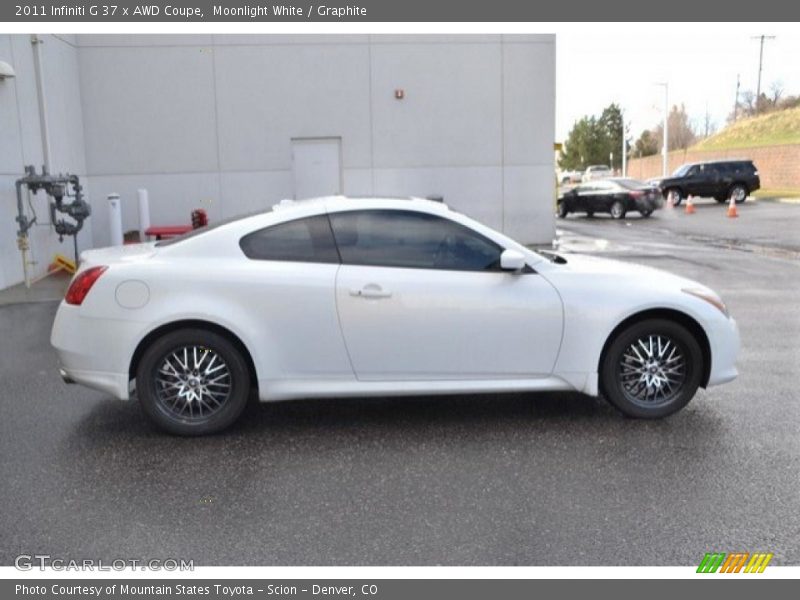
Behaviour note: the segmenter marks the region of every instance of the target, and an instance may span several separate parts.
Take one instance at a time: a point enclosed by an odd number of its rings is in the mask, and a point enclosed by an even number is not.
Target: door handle
[[[360,289],[350,289],[350,295],[355,297],[372,298],[380,299],[381,298],[389,298],[393,294],[389,291],[383,290],[378,284],[369,284]]]

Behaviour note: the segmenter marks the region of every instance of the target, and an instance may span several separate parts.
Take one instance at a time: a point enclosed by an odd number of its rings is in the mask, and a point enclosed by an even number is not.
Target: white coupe
[[[231,425],[241,413],[253,389],[263,402],[293,398],[568,390],[603,396],[625,415],[644,418],[664,417],[686,406],[698,388],[734,380],[739,339],[737,327],[718,295],[701,284],[658,270],[584,256],[536,252],[438,202],[421,199],[362,199],[331,197],[298,202],[284,201],[269,211],[216,224],[172,240],[87,251],[57,313],[51,335],[64,378],[127,400],[135,393],[145,413],[168,432],[187,435],[212,433]]]

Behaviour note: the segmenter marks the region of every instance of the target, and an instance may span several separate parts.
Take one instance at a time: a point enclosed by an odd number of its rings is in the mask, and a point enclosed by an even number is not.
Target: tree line
[[[558,162],[560,168],[564,170],[582,170],[593,164],[609,165],[613,169],[620,169],[622,160],[623,114],[618,104],[612,103],[605,108],[599,116],[585,116],[575,122],[566,139]],[[758,98],[754,92],[746,90],[738,96],[734,109],[728,116],[727,122],[731,123],[742,117],[749,117],[774,111],[794,108],[800,105],[800,96],[791,95],[785,96],[782,85],[778,82],[772,84],[768,93],[762,92]],[[707,111],[700,128],[696,127],[686,110],[685,105],[672,105],[667,119],[669,151],[688,148],[704,137],[708,137],[716,132],[716,128]],[[628,158],[636,158],[659,154],[663,143],[663,121],[650,128],[644,130],[629,148]]]

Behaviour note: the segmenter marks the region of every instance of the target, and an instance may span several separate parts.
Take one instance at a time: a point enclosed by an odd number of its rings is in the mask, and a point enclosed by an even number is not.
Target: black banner
[[[519,0],[493,0],[487,3],[476,0],[354,0],[350,2],[278,1],[272,3],[236,0],[189,0],[180,3],[168,0],[147,3],[128,0],[108,0],[104,3],[97,0],[67,0],[63,2],[38,2],[34,0],[13,0],[0,3],[0,20],[11,22],[299,22],[307,21],[348,22],[489,22],[680,21],[732,22],[739,21],[792,21],[800,19],[800,4],[783,0],[761,0],[757,3],[740,0],[671,0],[667,2],[643,2],[639,0],[608,0],[601,2],[586,0],[569,0],[557,2],[535,2]]]
[[[693,597],[692,591],[732,597],[752,597],[756,594],[769,597],[789,597],[788,592],[798,586],[794,580],[717,577],[712,589],[696,580],[425,580],[416,579],[370,580],[365,579],[351,580],[195,580],[191,579],[123,580],[8,580],[0,582],[0,597],[22,599],[84,600],[92,597],[104,600],[154,599],[219,600],[315,600],[342,600],[347,597],[365,600],[420,600],[450,598],[465,600],[496,598],[507,600],[525,600],[560,597],[583,598],[623,597],[627,598],[644,597],[653,600]]]

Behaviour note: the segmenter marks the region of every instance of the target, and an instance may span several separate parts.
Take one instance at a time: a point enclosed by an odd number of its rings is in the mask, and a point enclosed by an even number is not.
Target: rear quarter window
[[[240,239],[240,247],[248,258],[256,260],[302,262],[323,263],[339,263],[339,257],[327,215],[318,215],[277,224],[248,234]]]

